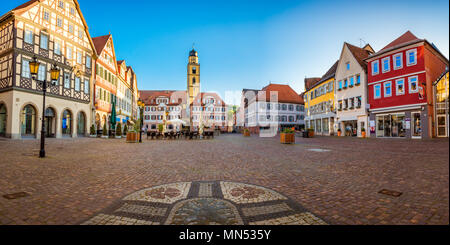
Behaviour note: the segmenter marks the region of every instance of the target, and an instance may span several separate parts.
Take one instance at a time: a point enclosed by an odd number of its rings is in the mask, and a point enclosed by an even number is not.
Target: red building
[[[448,59],[431,43],[424,39],[420,39],[408,31],[379,51],[369,56],[366,60],[368,64],[368,99],[370,115],[369,132],[372,137],[428,138],[433,137],[434,125],[432,89],[433,83],[448,66]]]

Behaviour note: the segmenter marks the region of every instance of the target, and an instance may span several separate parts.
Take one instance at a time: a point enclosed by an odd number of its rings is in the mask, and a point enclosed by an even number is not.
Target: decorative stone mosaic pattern
[[[142,190],[125,197],[125,200],[129,200],[142,201],[162,203],[170,204],[182,199],[185,199],[187,195],[190,188],[191,182],[181,182],[179,183],[174,183],[166,185],[154,187]]]
[[[195,199],[189,199],[181,202],[174,206],[165,224],[180,225],[243,225],[243,224],[238,211],[234,205],[227,201],[213,198],[199,198]]]
[[[224,198],[231,200],[236,203],[256,203],[264,201],[279,200],[283,200],[287,198],[274,191],[262,187],[246,184],[231,182],[220,182]]]
[[[90,225],[94,224],[117,225],[157,225],[161,224],[172,225],[261,225],[308,225],[312,224],[325,225],[325,222],[292,200],[274,191],[263,187],[247,184],[231,182],[211,181],[207,182],[189,182],[175,183],[148,188],[129,195],[82,224]]]
[[[213,183],[200,183],[199,192],[199,197],[211,197],[212,195],[212,193]]]

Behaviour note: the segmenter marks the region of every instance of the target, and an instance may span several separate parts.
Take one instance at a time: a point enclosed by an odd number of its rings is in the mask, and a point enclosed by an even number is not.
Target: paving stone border
[[[133,193],[117,201],[112,205],[89,219],[80,224],[85,225],[160,225],[164,224],[169,225],[173,224],[178,225],[325,225],[329,223],[307,210],[302,206],[284,195],[270,189],[261,186],[227,181],[194,181],[192,182],[182,182],[166,184],[144,189]]]

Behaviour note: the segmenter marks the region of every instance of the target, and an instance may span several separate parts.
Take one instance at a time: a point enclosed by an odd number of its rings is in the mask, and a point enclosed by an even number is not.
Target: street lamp
[[[138,106],[140,110],[140,123],[141,121],[139,129],[140,133],[139,143],[142,143],[142,135],[143,119],[143,111],[145,104],[140,98],[138,101]]]
[[[60,74],[60,71],[56,64],[57,63],[54,63],[50,71],[51,75],[51,81],[46,81],[46,75],[44,76],[44,80],[42,81],[39,80],[35,77],[37,76],[40,64],[37,60],[36,56],[34,56],[32,61],[30,62],[29,63],[30,72],[33,80],[34,80],[42,86],[43,96],[43,103],[42,118],[41,141],[40,151],[39,155],[40,159],[45,157],[45,105],[46,91],[48,87],[55,86]]]

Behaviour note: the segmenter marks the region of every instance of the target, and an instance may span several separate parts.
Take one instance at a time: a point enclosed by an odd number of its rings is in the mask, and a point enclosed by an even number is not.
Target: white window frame
[[[72,47],[68,46],[66,46],[66,57],[68,60],[72,60],[73,58],[73,51]]]
[[[390,57],[386,57],[382,59],[381,58],[382,69],[382,73],[385,73],[390,72],[391,68],[390,70]],[[385,70],[385,65],[384,63],[386,59],[388,62],[388,68],[389,69]]]
[[[64,27],[63,26],[63,19],[58,17],[57,18],[57,26],[60,28]]]
[[[379,64],[380,64],[379,60],[376,60],[371,63],[372,69],[372,75],[376,75],[379,74],[380,70],[379,72],[380,69]],[[377,72],[374,72],[374,67],[376,63],[377,65]]]
[[[30,70],[29,65],[30,60],[26,59],[22,59],[22,65],[21,76],[25,78],[31,78],[31,74]]]
[[[379,99],[383,96],[381,96],[382,93],[381,88],[381,84],[377,84],[375,85],[374,86],[374,99]],[[380,91],[379,96],[377,96],[377,89]]]
[[[405,79],[403,78],[401,79],[397,79],[396,82],[396,93],[397,97],[399,95],[404,95],[405,93]],[[403,92],[399,92],[399,82],[402,82],[403,84]]]
[[[61,50],[62,52],[61,48],[62,46],[60,41],[56,40],[55,40],[54,44],[55,48],[54,49],[54,53],[57,55],[61,55]]]
[[[406,60],[407,66],[412,66],[417,64],[417,49],[412,49],[407,51],[406,52]],[[410,63],[410,53],[414,53],[415,54],[414,57],[415,60],[414,63]]]
[[[77,76],[76,75],[74,82],[74,90],[79,92],[80,90],[81,92],[81,78]]]
[[[37,77],[38,80],[42,81],[46,80],[47,69],[47,65],[44,63],[43,63],[39,64],[39,65]]]
[[[82,51],[77,51],[77,62],[78,64],[82,64],[83,59],[83,55]]]
[[[393,56],[393,64],[394,70],[402,69],[403,67],[403,53],[399,53],[394,55]],[[397,67],[396,62],[396,58],[399,57],[400,57],[400,66]]]
[[[34,33],[32,29],[30,28],[25,28],[24,37],[24,41],[29,44],[34,44]],[[28,37],[27,32],[30,33],[31,33],[31,42],[28,42],[28,38],[26,37]]]
[[[43,15],[43,19],[48,22],[50,22],[50,12],[46,10],[44,10]]]
[[[408,90],[410,94],[414,93],[418,93],[419,91],[419,81],[418,76],[410,76],[412,77],[408,77]],[[416,82],[415,80],[416,86],[416,90],[412,90],[411,87],[411,80],[414,78],[416,78]]]
[[[84,92],[85,94],[89,94],[90,90],[90,81],[89,79],[85,79],[84,82]]]
[[[47,50],[49,49],[49,35],[45,33],[40,33],[39,47],[42,49]],[[46,39],[45,46],[43,46],[43,37],[47,38]]]
[[[384,82],[383,85],[384,93],[384,97],[392,97],[392,82],[390,81],[386,81],[388,82]],[[390,87],[390,94],[387,94],[387,92],[386,87]]]

